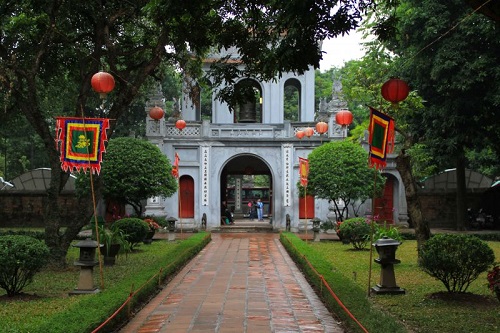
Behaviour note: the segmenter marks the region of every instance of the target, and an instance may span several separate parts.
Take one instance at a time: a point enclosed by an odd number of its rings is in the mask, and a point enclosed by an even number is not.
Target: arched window
[[[236,123],[262,123],[262,93],[261,88],[257,81],[250,79],[245,79],[236,83],[235,90],[237,93],[238,102],[235,108],[234,121]]]
[[[288,79],[284,85],[284,99],[283,103],[284,117],[285,120],[296,121],[300,121],[300,115],[301,109],[300,111],[301,97],[301,87],[300,82],[296,79]]]

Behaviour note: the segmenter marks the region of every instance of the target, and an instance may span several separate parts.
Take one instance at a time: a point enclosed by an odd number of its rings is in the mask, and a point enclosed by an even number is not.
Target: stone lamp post
[[[395,255],[397,248],[401,243],[386,236],[376,241],[373,245],[376,249],[380,257],[373,260],[377,263],[381,265],[380,283],[370,289],[376,294],[404,294],[405,290],[397,286],[394,271],[394,264],[400,263],[400,260],[396,259]]]
[[[76,289],[75,289],[69,293],[70,295],[85,294],[94,294],[100,292],[98,288],[94,286],[93,279],[93,267],[98,264],[95,256],[98,243],[88,238],[85,240],[81,241],[73,246],[80,248],[80,255],[78,260],[74,262],[74,266],[80,266],[81,270],[80,269],[79,281]]]
[[[169,231],[168,237],[168,241],[174,241],[176,237],[175,234],[175,223],[177,220],[177,219],[173,217],[169,217],[168,219],[167,217],[168,227],[168,233]]]
[[[319,242],[320,240],[320,232],[319,234],[320,229],[320,225],[321,221],[319,218],[316,217],[312,219],[313,226],[312,229],[314,233],[314,240],[315,242]]]

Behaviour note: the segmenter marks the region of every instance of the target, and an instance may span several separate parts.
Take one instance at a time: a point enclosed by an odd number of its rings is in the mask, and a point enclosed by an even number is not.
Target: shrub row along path
[[[278,234],[254,233],[224,233],[212,235],[212,241],[151,301],[120,331],[125,333],[136,332],[140,333],[151,332],[246,332],[250,333],[281,332],[323,332],[336,333],[344,331],[324,306],[280,243]]]

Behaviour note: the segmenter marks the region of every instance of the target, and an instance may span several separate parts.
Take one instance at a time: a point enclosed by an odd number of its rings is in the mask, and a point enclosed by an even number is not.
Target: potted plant
[[[151,244],[152,242],[152,240],[156,232],[156,230],[160,229],[160,225],[157,222],[150,218],[147,218],[143,221],[147,223],[149,230],[144,239],[144,244]]]
[[[99,242],[104,245],[101,249],[101,253],[104,257],[104,264],[108,266],[114,265],[116,257],[119,253],[127,253],[130,249],[130,245],[126,238],[126,234],[121,230],[115,227],[111,227],[110,229],[106,229],[103,225],[98,227],[99,237]]]

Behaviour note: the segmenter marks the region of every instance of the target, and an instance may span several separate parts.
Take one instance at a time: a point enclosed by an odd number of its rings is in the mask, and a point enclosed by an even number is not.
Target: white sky
[[[352,30],[349,35],[339,36],[335,39],[325,40],[323,43],[323,51],[327,53],[323,54],[323,59],[320,63],[320,70],[323,72],[329,70],[332,66],[341,67],[347,61],[355,59],[359,59],[364,55],[364,51],[362,51],[361,38],[361,33]]]

